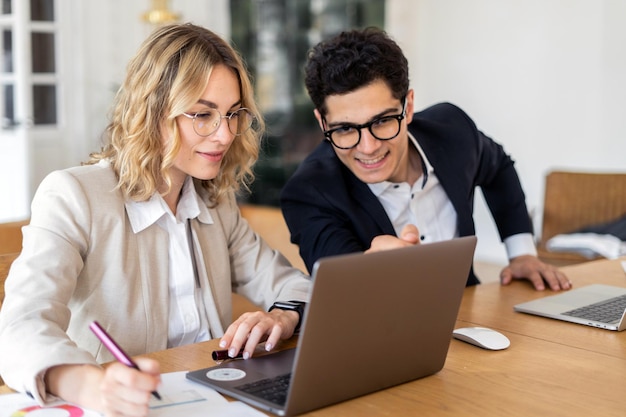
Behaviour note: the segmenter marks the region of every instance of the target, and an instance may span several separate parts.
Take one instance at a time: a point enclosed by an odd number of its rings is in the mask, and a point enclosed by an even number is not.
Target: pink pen
[[[99,324],[97,321],[93,321],[89,327],[92,331],[117,360],[123,364],[127,366],[135,369],[140,370],[136,363],[122,350],[119,346],[107,333]],[[159,400],[161,400],[161,397],[157,391],[152,391],[152,395]]]

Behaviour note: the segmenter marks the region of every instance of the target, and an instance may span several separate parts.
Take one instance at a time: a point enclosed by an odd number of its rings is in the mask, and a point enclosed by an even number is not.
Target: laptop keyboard
[[[620,320],[626,307],[626,295],[616,297],[587,306],[579,308],[563,313],[564,314],[569,316],[592,320],[605,323],[612,323]]]
[[[236,387],[237,389],[279,405],[285,405],[291,374],[292,373],[281,375],[271,378],[264,379]]]

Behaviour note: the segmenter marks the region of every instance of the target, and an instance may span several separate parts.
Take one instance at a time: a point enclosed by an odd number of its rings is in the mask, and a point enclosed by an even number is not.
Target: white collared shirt
[[[196,249],[190,244],[188,219],[198,218],[203,223],[214,223],[206,206],[197,194],[191,177],[187,177],[183,186],[181,197],[178,203],[175,217],[162,197],[156,192],[147,202],[136,202],[130,201],[126,203],[127,212],[134,234],[155,223],[165,230],[169,236],[169,301],[168,348],[202,341],[211,339],[207,316],[199,282],[196,277],[198,272],[194,270],[194,264],[191,250],[193,249],[196,257],[201,256]]]
[[[457,225],[457,213],[439,181],[434,169],[413,135],[409,132],[408,134],[412,144],[417,150],[423,162],[423,174],[411,187],[408,183],[392,183],[387,181],[368,185],[371,190],[381,203],[395,229],[398,236],[405,225],[414,224],[419,228],[421,243],[427,243],[448,240],[459,236]],[[531,233],[521,233],[506,238],[504,242],[509,259],[526,254],[536,255],[536,250]]]

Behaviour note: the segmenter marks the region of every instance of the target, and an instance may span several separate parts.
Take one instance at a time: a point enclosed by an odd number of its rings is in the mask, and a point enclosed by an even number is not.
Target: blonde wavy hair
[[[236,138],[224,158],[219,174],[213,180],[201,180],[202,185],[208,190],[212,204],[217,204],[226,193],[240,190],[241,186],[247,189],[254,178],[252,167],[258,158],[260,142],[265,126],[254,99],[254,92],[250,78],[242,58],[226,41],[206,28],[187,23],[166,26],[158,29],[146,39],[135,56],[128,64],[126,77],[115,97],[109,124],[104,132],[105,144],[101,151],[92,153],[87,164],[93,164],[103,159],[109,160],[118,177],[118,187],[133,200],[144,201],[152,196],[161,182],[165,182],[168,192],[171,187],[171,179],[168,172],[180,147],[180,136],[175,119],[197,102],[207,85],[212,69],[217,65],[224,65],[232,70],[238,77],[241,97],[241,106],[250,110],[256,120],[251,129]],[[167,132],[172,138],[164,149],[162,138],[163,132]]]

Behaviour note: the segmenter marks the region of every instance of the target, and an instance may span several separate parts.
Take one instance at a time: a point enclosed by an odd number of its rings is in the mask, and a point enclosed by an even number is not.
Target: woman
[[[265,340],[268,351],[280,340],[292,336],[301,317],[294,311],[270,308],[275,301],[307,301],[311,282],[257,236],[241,218],[234,193],[253,178],[251,168],[257,158],[263,123],[254,103],[252,86],[240,57],[224,40],[202,27],[186,24],[163,27],[150,36],[129,64],[126,78],[117,95],[103,150],[93,155],[86,165],[52,173],[42,182],[33,201],[30,225],[24,228],[23,250],[7,277],[5,299],[0,316],[0,373],[8,385],[45,402],[48,393],[109,415],[146,416],[150,394],[159,384],[159,366],[154,360],[137,359],[141,372],[115,363],[103,370],[98,364],[114,359],[87,327],[96,319],[131,356],[221,336],[220,344],[234,355],[245,347],[244,357],[250,357],[257,343]],[[270,312],[247,313],[231,323],[231,291],[239,292]]]

